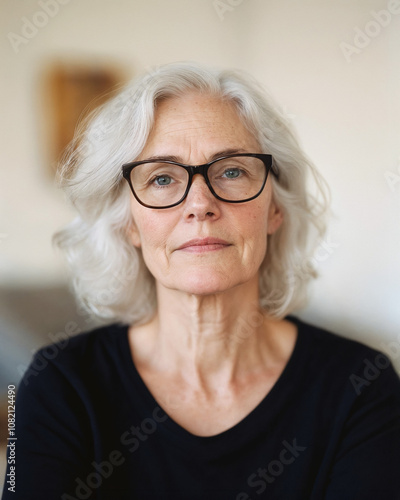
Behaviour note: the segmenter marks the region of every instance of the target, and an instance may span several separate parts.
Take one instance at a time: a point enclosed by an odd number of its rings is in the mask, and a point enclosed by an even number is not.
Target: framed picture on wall
[[[122,71],[108,65],[99,65],[93,66],[86,64],[70,63],[55,63],[49,68],[44,83],[48,107],[47,120],[49,133],[52,138],[49,149],[50,162],[53,173],[64,150],[73,138],[77,125],[81,119],[112,96],[114,92],[124,80]]]

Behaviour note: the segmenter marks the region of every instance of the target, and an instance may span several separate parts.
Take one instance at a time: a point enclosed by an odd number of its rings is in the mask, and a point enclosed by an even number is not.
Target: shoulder
[[[330,379],[336,384],[340,385],[341,380],[356,395],[360,395],[365,389],[374,385],[375,389],[378,385],[382,391],[384,387],[400,394],[400,380],[392,365],[390,358],[384,353],[361,342],[347,338],[323,328],[312,325],[290,315],[287,320],[294,322],[298,328],[298,348],[302,355],[308,362],[308,372],[323,379]]]
[[[102,365],[106,366],[116,363],[121,346],[127,334],[127,325],[112,324],[71,336],[66,334],[53,343],[40,348],[34,355],[31,363],[21,381],[21,385],[27,385],[35,379],[49,378],[51,372],[53,379],[56,372],[61,376],[68,378],[89,376],[96,373],[96,368]]]
[[[342,363],[347,361],[351,363],[357,362],[365,357],[378,356],[384,355],[381,352],[369,346],[362,342],[348,338],[324,328],[313,325],[303,321],[296,317],[292,316],[288,316],[288,320],[296,324],[298,330],[299,342],[304,344],[310,349],[324,357],[324,359],[331,358],[335,358],[338,362]]]

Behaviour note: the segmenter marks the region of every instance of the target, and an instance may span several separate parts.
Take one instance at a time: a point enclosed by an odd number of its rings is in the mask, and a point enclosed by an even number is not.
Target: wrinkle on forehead
[[[166,130],[162,130],[162,127],[160,133],[163,135],[170,135],[183,130],[187,132],[194,131],[198,131],[204,129],[208,130],[210,126],[211,125],[204,124],[206,125],[195,125],[190,127],[190,126],[185,125],[186,122],[182,122],[181,124],[176,124],[177,126],[176,128],[172,128],[168,127]]]
[[[140,158],[156,155],[182,155],[187,152],[198,153],[205,157],[212,155],[213,150],[240,149],[249,152],[261,152],[257,140],[249,130],[232,102],[213,96],[195,93],[189,93],[179,97],[174,97],[164,100],[157,106],[154,124]]]
[[[183,129],[185,124],[189,125],[191,121],[195,124],[193,128],[205,128],[209,125],[202,125],[198,122],[203,122],[208,119],[210,125],[215,124],[215,117],[216,111],[229,115],[233,118],[238,119],[242,121],[236,108],[233,103],[215,96],[204,94],[200,94],[193,92],[180,97],[174,97],[165,100],[156,108],[154,129],[156,129],[163,125],[163,120],[159,120],[166,115],[178,124],[181,124]],[[190,102],[190,117],[187,110]],[[226,122],[221,120],[221,125],[226,126]]]

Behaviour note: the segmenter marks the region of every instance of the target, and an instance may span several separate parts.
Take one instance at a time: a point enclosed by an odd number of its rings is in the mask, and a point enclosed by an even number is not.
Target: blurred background
[[[220,67],[245,69],[261,81],[283,108],[296,129],[303,147],[326,179],[332,191],[333,215],[328,236],[317,249],[314,260],[321,276],[312,288],[309,306],[297,314],[304,319],[389,353],[398,371],[400,366],[400,1],[393,0],[0,0],[1,107],[0,218],[0,397],[4,404],[8,384],[17,385],[35,349],[66,334],[90,328],[94,322],[77,307],[68,289],[68,276],[62,257],[51,247],[52,234],[73,218],[74,213],[55,184],[54,167],[58,155],[83,111],[100,102],[103,93],[154,66],[168,62],[192,60]]]

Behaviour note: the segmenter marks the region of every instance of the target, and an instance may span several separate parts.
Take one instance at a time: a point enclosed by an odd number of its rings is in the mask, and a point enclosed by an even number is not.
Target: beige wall
[[[179,60],[193,60],[226,67],[238,67],[250,71],[265,84],[287,112],[297,129],[303,145],[331,186],[335,215],[328,238],[317,257],[322,276],[315,287],[310,305],[303,316],[347,336],[360,339],[381,348],[389,342],[398,342],[399,354],[395,361],[400,368],[400,316],[399,310],[400,288],[400,84],[400,2],[393,0],[214,0],[23,0],[1,0],[1,35],[0,50],[2,65],[1,103],[0,226],[0,285],[57,283],[65,278],[61,260],[55,255],[50,242],[52,233],[72,217],[72,213],[46,173],[47,152],[44,131],[44,103],[40,96],[40,77],[48,62],[60,58],[77,58],[82,61],[109,60],[121,65],[132,75],[156,64]],[[43,25],[23,43],[10,34],[26,35],[27,21]],[[54,10],[53,17],[43,15],[46,6]]]

